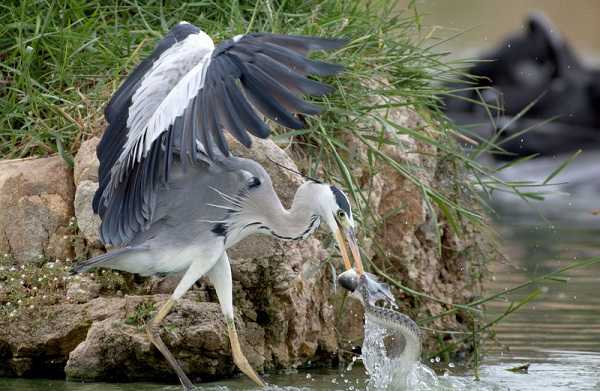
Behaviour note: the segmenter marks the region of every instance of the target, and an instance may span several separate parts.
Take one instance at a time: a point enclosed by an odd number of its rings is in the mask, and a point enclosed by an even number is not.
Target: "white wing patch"
[[[203,88],[206,74],[212,53],[212,49],[179,81],[157,108],[152,116],[149,120],[145,129],[144,146],[144,151],[149,151],[153,142],[166,130],[172,125],[177,117],[182,115],[189,103],[199,92]]]
[[[197,34],[192,34],[165,51],[154,64],[152,68],[142,80],[140,86],[133,95],[127,123],[128,132],[127,139],[119,160],[121,164],[135,156],[135,161],[140,161],[142,155],[150,150],[152,142],[173,123],[176,117],[182,114],[188,102],[199,90],[193,90],[195,84],[200,87],[215,44],[203,31]]]

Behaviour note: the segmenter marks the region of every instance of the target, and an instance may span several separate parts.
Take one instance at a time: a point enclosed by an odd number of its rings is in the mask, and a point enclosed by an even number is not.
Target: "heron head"
[[[339,247],[344,263],[346,270],[352,268],[351,264],[348,249],[349,248],[354,260],[356,270],[359,274],[363,272],[362,263],[354,229],[355,225],[350,204],[348,198],[340,189],[333,185],[319,184],[320,189],[318,197],[319,201],[319,214],[333,233]]]

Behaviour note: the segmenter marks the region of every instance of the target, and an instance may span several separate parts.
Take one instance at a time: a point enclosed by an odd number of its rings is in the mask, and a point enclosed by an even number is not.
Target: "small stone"
[[[77,281],[70,281],[67,286],[67,299],[79,303],[85,303],[90,301],[100,295],[101,285],[87,278],[82,278]]]

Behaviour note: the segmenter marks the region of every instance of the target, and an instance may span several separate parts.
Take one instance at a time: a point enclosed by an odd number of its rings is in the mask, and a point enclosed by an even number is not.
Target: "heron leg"
[[[200,260],[192,264],[185,273],[172,295],[159,310],[155,317],[148,323],[146,330],[150,340],[163,355],[169,364],[176,373],[181,383],[186,391],[193,390],[194,386],[185,373],[175,358],[165,345],[161,338],[159,329],[161,321],[166,317],[178,299],[180,299],[193,285],[198,279],[204,275],[207,271],[211,269],[220,255],[216,256],[213,254],[207,257],[208,260]]]
[[[147,334],[150,340],[154,345],[163,355],[167,361],[176,373],[185,390],[187,391],[193,389],[193,385],[175,358],[168,349],[161,338],[159,329],[161,321],[166,317],[176,302],[173,298],[169,298],[161,307],[155,317],[148,323],[146,328]]]
[[[258,385],[262,387],[266,385],[262,379],[258,376],[246,358],[241,348],[235,325],[232,300],[232,285],[231,270],[227,254],[223,253],[222,257],[219,260],[207,274],[216,291],[227,326],[228,330],[228,334],[231,346],[233,359],[237,367],[253,381]]]

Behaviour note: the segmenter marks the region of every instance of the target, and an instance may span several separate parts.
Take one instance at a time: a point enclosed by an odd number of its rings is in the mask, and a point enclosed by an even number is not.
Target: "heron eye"
[[[345,216],[345,212],[342,210],[340,208],[337,212],[337,216],[340,218],[344,218]]]

